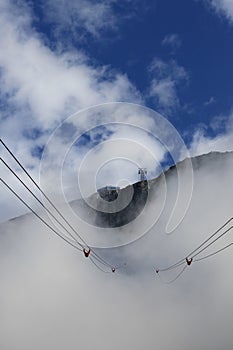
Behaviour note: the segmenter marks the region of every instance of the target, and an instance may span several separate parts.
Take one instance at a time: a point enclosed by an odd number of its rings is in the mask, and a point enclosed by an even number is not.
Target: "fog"
[[[149,231],[145,229],[144,212],[139,215],[140,231],[146,233],[141,237],[120,247],[108,249],[98,249],[98,253],[113,264],[128,263],[125,267],[117,270],[115,274],[104,274],[79,252],[67,245],[50,231],[30,213],[0,225],[0,276],[1,280],[0,297],[0,348],[4,350],[79,349],[150,349],[169,350],[195,349],[230,350],[233,342],[232,328],[233,318],[233,307],[232,303],[233,283],[230,270],[233,260],[233,252],[231,248],[206,260],[194,263],[174,283],[165,284],[179,272],[176,270],[156,275],[153,267],[163,268],[185,256],[232,216],[233,180],[233,153],[212,153],[193,159],[194,183],[191,201],[183,220],[173,232],[168,234],[166,228],[176,196],[177,186],[177,173],[174,169],[167,172],[164,176],[167,188],[163,211]],[[152,184],[147,211],[156,208],[163,196],[163,181],[157,181]],[[231,232],[210,248],[210,253],[231,242],[233,233]],[[126,226],[129,232],[135,225],[133,221]],[[179,171],[185,173],[186,167],[183,161]],[[120,234],[120,229],[114,231],[114,235]]]

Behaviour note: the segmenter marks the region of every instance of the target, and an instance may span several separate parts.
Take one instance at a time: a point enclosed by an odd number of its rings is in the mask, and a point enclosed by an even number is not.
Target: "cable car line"
[[[106,273],[112,273],[110,271],[106,271],[103,269],[98,265],[96,263],[93,259],[94,258],[90,256],[89,258],[91,261],[101,272]]]
[[[216,251],[200,258],[194,260],[194,262],[198,262],[213,256],[220,252],[224,251],[225,250],[231,246],[233,245],[233,242]]]
[[[183,274],[187,267],[187,265],[185,265],[181,271],[180,271],[176,277],[171,280],[167,282],[163,282],[166,284],[170,284],[173,283]]]
[[[21,196],[16,193],[10,186],[10,185],[5,182],[1,177],[0,180],[16,197],[38,218],[49,228],[58,236],[61,238],[66,242],[72,246],[76,249],[80,251],[82,251],[82,249],[81,249],[71,242],[71,241],[64,237],[56,230],[43,219],[40,215],[36,213],[36,211],[29,206],[21,197]]]
[[[74,240],[77,244],[78,243],[81,248],[83,248],[83,247],[77,240],[67,229],[55,216],[44,204],[30,189],[23,181],[10,167],[0,156],[0,159],[3,163],[10,171],[20,182],[29,192],[40,204],[56,221]]]
[[[74,232],[82,241],[86,246],[85,240],[84,242],[82,238],[77,232],[76,232],[63,215],[57,208],[54,204],[41,188],[32,177],[21,163],[16,157],[13,153],[2,140],[1,138],[0,141],[4,147],[17,163],[25,173],[30,179],[33,183],[46,199],[52,206],[56,211],[62,218],[66,223]]]
[[[13,153],[2,140],[1,138],[0,141],[4,147],[17,163],[25,173],[30,179],[33,183],[46,199],[52,206],[60,216],[72,230],[83,243],[88,249],[90,249],[94,256],[100,260],[98,261],[101,261],[103,265],[110,267],[112,270],[112,265],[106,261],[100,256],[92,249],[91,248],[79,234],[71,225],[61,212],[54,204],[41,188],[27,171],[21,163],[16,157]]]
[[[187,263],[178,275],[172,280],[168,282],[164,282],[168,284],[175,282],[183,273],[188,266],[191,265],[192,262],[198,262],[211,257],[225,250],[231,246],[233,245],[233,242],[230,243],[214,252],[211,253],[207,255],[197,259],[194,259],[195,256],[197,256],[215,242],[213,240],[213,242],[199,252],[190,258],[189,259],[187,258],[185,259]],[[231,226],[228,230],[224,231],[224,232],[222,235],[215,239],[215,241],[220,238],[228,232],[233,228],[233,226]]]
[[[219,228],[203,242],[196,248],[188,254],[183,258],[179,260],[175,263],[171,265],[166,268],[160,269],[156,269],[156,273],[168,271],[177,268],[185,263],[187,263],[186,259],[189,257],[192,259],[199,255],[199,254],[205,250],[223,236],[233,228],[233,226],[232,226],[226,230],[220,235],[211,242],[205,246],[206,242],[207,243],[215,236],[225,227],[233,220],[233,217],[231,217]],[[191,264],[190,262],[189,266]],[[202,248],[201,250],[199,249]]]
[[[209,247],[213,244],[219,239],[225,235],[227,233],[233,228],[233,226],[231,226],[231,227],[224,231],[221,235],[216,238],[205,247],[200,250],[200,251],[193,255],[192,254],[192,258],[194,258],[200,254]]]
[[[182,269],[175,277],[168,281],[166,281],[162,278],[160,274],[158,276],[163,284],[170,284],[174,282],[183,274],[187,267],[187,263]],[[154,271],[157,272],[157,270]]]
[[[77,246],[71,241],[63,236],[49,224],[38,214],[37,214],[35,210],[22,199],[20,195],[15,192],[10,186],[10,185],[1,178],[0,177],[1,182],[20,200],[37,218],[58,236],[74,248],[81,252],[84,250]],[[110,271],[106,271],[104,270],[99,266],[97,264],[94,260],[95,259],[100,262],[95,256],[93,257],[89,257],[92,263],[100,270],[105,273],[110,273]],[[115,272],[116,268],[112,266],[111,267],[111,271],[114,272]],[[78,242],[76,241],[76,243],[80,243]]]

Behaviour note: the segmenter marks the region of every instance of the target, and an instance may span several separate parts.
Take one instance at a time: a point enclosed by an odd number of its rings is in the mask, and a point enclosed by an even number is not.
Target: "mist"
[[[151,185],[151,195],[136,225],[134,220],[122,228],[114,229],[114,235],[122,235],[122,230],[133,232],[136,226],[144,235],[132,237],[121,246],[113,248],[98,248],[98,254],[115,264],[127,263],[114,274],[102,273],[87,258],[54,235],[31,213],[1,224],[0,229],[0,275],[1,279],[0,298],[0,348],[4,350],[51,349],[138,349],[193,349],[230,350],[233,342],[232,328],[233,318],[233,307],[232,303],[233,283],[230,269],[233,261],[232,248],[201,262],[193,263],[174,283],[166,284],[177,274],[178,270],[156,275],[153,268],[163,268],[183,257],[197,246],[232,216],[233,180],[233,152],[226,153],[212,153],[192,159],[194,180],[191,201],[184,218],[173,232],[168,234],[166,229],[176,197],[177,187],[177,171],[173,168],[164,174],[166,185],[166,195],[164,200],[164,181],[156,180]],[[146,211],[152,212],[163,202],[162,210],[151,228],[146,230]],[[232,231],[211,248],[210,252],[218,249],[232,241]],[[185,161],[179,164],[179,171],[185,175],[186,168]],[[107,230],[101,239],[109,240],[106,232],[111,232]]]

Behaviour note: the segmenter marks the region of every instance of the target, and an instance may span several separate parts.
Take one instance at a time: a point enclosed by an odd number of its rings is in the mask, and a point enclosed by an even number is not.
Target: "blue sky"
[[[155,1],[126,1],[118,2],[113,0],[95,1],[70,1],[66,6],[64,1],[53,2],[49,0],[33,1],[10,1],[7,6],[9,12],[11,7],[15,9],[15,13],[21,9],[21,16],[27,15],[28,27],[26,31],[31,31],[39,37],[41,42],[52,51],[63,53],[72,51],[76,54],[83,54],[94,68],[108,66],[111,74],[119,73],[126,76],[134,87],[141,95],[145,105],[163,113],[174,125],[181,132],[191,132],[202,123],[206,124],[207,130],[213,137],[213,131],[209,127],[213,118],[219,115],[227,116],[231,113],[232,107],[233,75],[232,69],[233,47],[232,43],[233,33],[231,5],[223,5],[228,1],[192,1],[180,0],[176,2],[171,0]],[[162,91],[157,88],[153,92],[152,86],[153,80],[157,85],[164,80],[168,81],[167,92],[170,88],[170,100],[161,98]],[[4,91],[4,82],[2,82],[1,108],[5,109],[6,100],[10,99],[11,93]],[[160,68],[153,69],[153,61],[164,63],[163,73]],[[183,70],[183,77],[178,77],[177,68]]]
[[[130,80],[145,98],[147,106],[165,113],[168,118],[181,130],[188,130],[202,123],[209,125],[213,117],[220,114],[229,114],[232,108],[233,74],[232,70],[233,48],[233,30],[231,21],[216,12],[210,2],[181,0],[177,1],[164,0],[162,1],[122,1],[120,6],[117,2],[111,1],[105,2],[111,6],[112,15],[118,17],[112,25],[100,28],[97,34],[90,33],[87,29],[68,25],[62,28],[58,35],[53,34],[59,26],[53,17],[49,19],[44,17],[46,9],[43,10],[45,3],[41,1],[35,3],[31,1],[35,18],[34,24],[39,33],[43,33],[51,48],[61,43],[84,51],[97,66],[108,65],[113,69],[127,75]],[[177,81],[176,92],[180,105],[173,104],[172,108],[159,104],[158,100],[148,95],[151,82],[151,74],[149,68],[154,59],[163,61],[169,67],[174,62],[186,72],[186,78]],[[81,29],[81,41],[78,33]]]
[[[0,103],[1,137],[18,156],[24,159],[25,166],[33,170],[37,179],[40,160],[44,149],[55,129],[62,123],[61,136],[63,133],[67,118],[80,110],[104,103],[117,102],[129,102],[145,106],[162,114],[173,126],[183,139],[192,156],[213,151],[228,151],[233,149],[233,100],[232,96],[233,86],[233,6],[230,0],[155,0],[151,1],[127,0],[120,1],[112,0],[93,1],[89,0],[58,1],[46,0],[33,1],[21,0],[0,0],[0,25],[4,34],[0,39]],[[81,146],[76,156],[80,163],[83,155],[98,144],[114,137],[127,138],[126,132],[116,128],[113,133],[110,127],[98,125],[91,133],[84,121],[78,124],[84,136],[78,141]],[[157,152],[156,156],[162,167],[166,165],[168,157],[150,139],[148,143],[139,133],[130,131],[128,135],[134,135],[134,142],[138,140]],[[145,118],[143,127],[148,130],[149,125]],[[126,172],[124,177],[129,176],[129,182],[136,181]],[[138,165],[143,156],[137,158]],[[74,160],[70,164],[73,172]],[[110,112],[109,123],[113,122]],[[99,130],[104,130],[102,136]]]

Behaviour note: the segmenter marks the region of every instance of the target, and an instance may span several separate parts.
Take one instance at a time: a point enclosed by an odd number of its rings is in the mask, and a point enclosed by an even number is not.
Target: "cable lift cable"
[[[57,208],[54,204],[50,199],[31,176],[20,162],[13,153],[2,140],[1,138],[0,141],[4,147],[17,163],[25,173],[30,179],[33,183],[46,199],[52,206],[60,216],[72,230],[83,243],[84,245],[88,247],[95,256],[100,263],[111,268],[111,269],[114,268],[111,264],[106,261],[100,256],[92,249],[89,246],[85,241],[79,234],[71,225],[61,212],[61,211],[57,209]],[[84,250],[86,248],[83,248],[83,252]]]
[[[42,194],[46,199],[52,206],[56,211],[62,218],[66,223],[75,233],[82,241],[84,244],[85,245],[86,245],[85,240],[84,242],[81,236],[79,236],[79,235],[73,228],[63,215],[57,208],[54,204],[41,188],[32,177],[21,163],[16,157],[13,153],[2,140],[1,138],[0,141],[4,147],[17,163],[29,178],[32,182]]]
[[[56,230],[43,219],[40,215],[36,213],[37,212],[23,200],[20,195],[19,195],[11,188],[9,184],[7,184],[1,177],[0,180],[16,197],[38,218],[49,228],[58,236],[64,240],[65,242],[69,244],[76,249],[80,251],[82,251],[82,249],[81,249],[71,242],[71,241],[64,237]]]
[[[10,171],[19,181],[29,192],[39,203],[55,220],[73,239],[83,250],[83,247],[77,240],[67,229],[55,216],[44,204],[30,189],[10,167],[9,164],[7,164],[0,156],[0,159],[3,163]]]
[[[171,284],[173,283],[183,274],[187,267],[187,265],[185,265],[179,273],[172,279],[168,281],[161,281],[165,284]]]
[[[187,261],[187,257],[190,257],[192,260],[202,252],[205,250],[219,239],[225,235],[227,233],[233,228],[233,226],[232,226],[226,230],[220,235],[211,242],[205,246],[205,244],[209,242],[215,236],[225,227],[233,220],[233,217],[231,217],[219,228],[203,242],[196,248],[188,254],[187,253],[186,257],[179,260],[175,263],[171,265],[166,268],[160,269],[156,269],[156,273],[163,272],[178,268],[180,266],[186,263]],[[201,250],[199,249],[202,248]]]
[[[231,243],[221,248],[214,252],[200,258],[194,260],[194,262],[198,262],[213,256],[225,250],[231,246],[233,245],[233,242],[231,242]]]
[[[168,282],[165,283],[169,284],[173,283],[183,274],[187,267],[187,265],[185,265],[182,270],[181,270],[177,276]]]
[[[103,269],[98,265],[96,263],[93,259],[93,257],[89,256],[91,257],[89,257],[91,261],[101,272],[106,273],[112,273],[109,271],[107,271]],[[112,269],[114,269],[113,267]]]
[[[12,173],[20,182],[30,193],[41,205],[59,224],[60,225],[64,228],[64,229],[74,240],[82,249],[79,250],[82,251],[83,249],[83,247],[76,239],[66,228],[53,214],[40,200],[29,188],[20,178],[10,167],[1,157],[0,159],[3,163]],[[99,259],[95,257],[98,262],[102,263]],[[29,207],[32,212],[32,209],[29,205]],[[96,264],[95,264],[96,266],[98,265]],[[25,205],[24,201],[23,202]],[[34,214],[34,211],[33,212]],[[50,225],[49,226],[50,228]]]
[[[209,258],[227,249],[233,245],[233,242],[231,242],[223,247],[209,254],[197,259],[194,259],[194,257],[190,258],[194,262],[199,262],[201,261]],[[170,284],[176,281],[183,273],[188,266],[188,264],[186,264],[179,274],[173,279],[167,282],[162,281],[164,282],[162,283],[169,284]],[[230,228],[223,233],[225,233],[229,232],[230,229],[232,229],[232,227]],[[195,255],[198,256],[201,252]]]
[[[49,224],[38,214],[36,213],[34,209],[32,209],[30,205],[29,205],[22,199],[20,195],[15,192],[10,186],[10,185],[5,182],[2,178],[0,178],[1,182],[20,200],[35,216],[51,230],[58,236],[74,248],[81,252],[84,250],[77,246],[71,241],[63,236]],[[110,271],[106,271],[101,268],[94,260],[95,258],[98,262],[99,261],[95,256],[94,257],[90,257],[91,262],[101,271],[105,273],[110,273]],[[111,271],[114,272],[115,272],[116,268],[115,267],[111,267]]]
[[[230,227],[221,234],[221,235],[216,238],[205,247],[200,250],[200,251],[193,255],[192,256],[193,259],[204,251],[213,244],[219,239],[225,235],[227,233],[233,228],[233,226]]]

